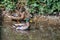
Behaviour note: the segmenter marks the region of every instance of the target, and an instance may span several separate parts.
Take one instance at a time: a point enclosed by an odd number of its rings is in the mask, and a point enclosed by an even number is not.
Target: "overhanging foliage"
[[[48,13],[49,14],[53,12],[55,12],[53,11],[57,9],[59,13],[60,9],[60,0],[28,0],[28,3],[27,4],[30,10],[29,9],[30,13],[35,13],[35,12],[39,14],[44,14]]]
[[[15,2],[13,2],[10,0],[4,0],[0,3],[2,3],[2,5],[4,5],[6,10],[9,11],[7,10],[11,10],[15,9],[16,5],[15,7]]]

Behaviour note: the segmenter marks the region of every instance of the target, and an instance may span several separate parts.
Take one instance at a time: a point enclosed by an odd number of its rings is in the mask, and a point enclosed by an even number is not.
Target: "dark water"
[[[0,8],[0,40],[1,40],[1,36],[2,28],[1,30],[2,26],[2,10]]]
[[[0,40],[2,40],[2,36],[1,38],[2,34],[1,36],[2,30],[2,21],[0,19]]]
[[[1,38],[1,26],[0,28],[0,40]]]

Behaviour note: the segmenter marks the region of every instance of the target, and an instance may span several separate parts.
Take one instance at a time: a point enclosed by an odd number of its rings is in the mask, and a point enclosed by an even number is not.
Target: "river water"
[[[24,31],[18,30],[16,30],[13,28],[12,27],[9,23],[9,26],[8,23],[4,23],[4,25],[2,27],[2,35],[1,33],[2,37],[1,35],[2,39],[3,40],[60,40],[60,26],[58,26],[58,25],[53,27],[51,26],[46,27],[44,28],[40,27],[40,29],[33,29]],[[34,27],[34,26],[33,25],[33,27]]]

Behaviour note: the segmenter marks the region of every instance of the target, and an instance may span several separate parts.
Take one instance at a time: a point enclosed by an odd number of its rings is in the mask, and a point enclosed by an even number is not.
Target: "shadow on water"
[[[0,40],[1,38],[1,27],[0,29]]]
[[[2,40],[2,36],[1,38],[2,34],[1,36],[2,30],[2,20],[3,22],[2,14],[2,10],[0,8],[0,40]]]

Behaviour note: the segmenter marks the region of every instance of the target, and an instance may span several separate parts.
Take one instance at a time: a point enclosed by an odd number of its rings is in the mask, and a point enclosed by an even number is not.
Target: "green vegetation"
[[[15,2],[13,2],[10,0],[5,0],[1,2],[4,6],[6,9],[7,10],[11,10],[15,9],[16,5],[15,7]]]
[[[43,15],[46,14],[50,14],[54,12],[56,10],[58,12],[60,12],[60,0],[28,0],[27,5],[28,9],[29,7],[29,12],[32,13],[43,14]],[[1,1],[0,2],[3,3],[1,4],[5,6],[6,10],[14,10],[16,7],[17,0],[3,0]]]
[[[33,13],[44,14],[48,13],[49,14],[53,13],[55,10],[59,12],[60,10],[60,0],[29,0],[27,4],[30,10],[30,13]]]

